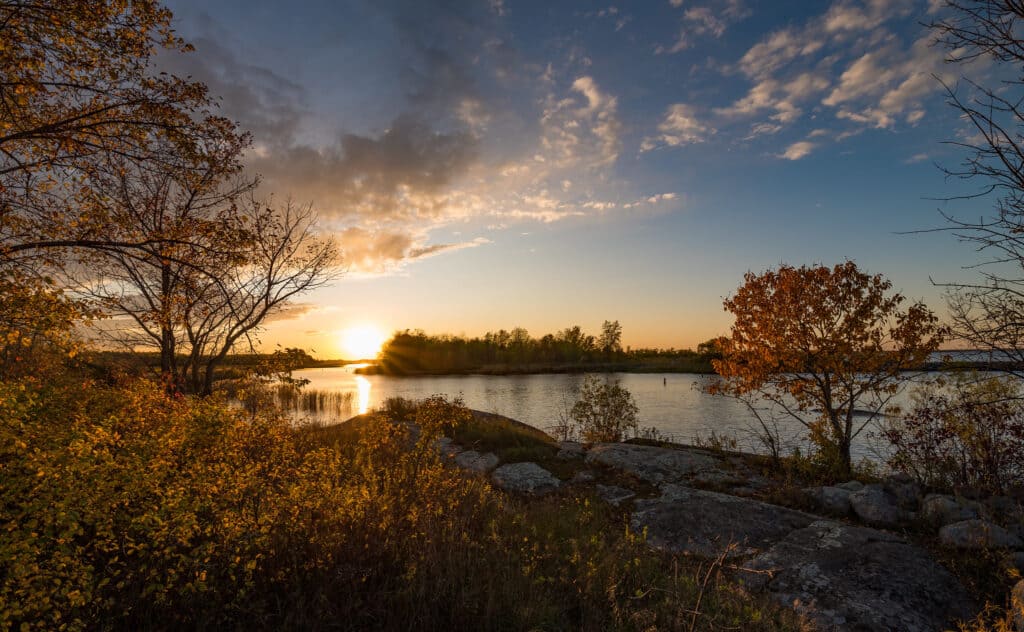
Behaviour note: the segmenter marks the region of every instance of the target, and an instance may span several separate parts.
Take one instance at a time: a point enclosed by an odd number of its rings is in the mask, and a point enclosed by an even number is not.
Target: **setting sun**
[[[376,357],[387,337],[380,329],[372,325],[361,325],[348,328],[342,332],[341,349],[347,359],[368,359]]]

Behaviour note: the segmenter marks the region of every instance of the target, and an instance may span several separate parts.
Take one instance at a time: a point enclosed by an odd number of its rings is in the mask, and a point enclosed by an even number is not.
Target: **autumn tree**
[[[158,49],[190,50],[170,29],[171,12],[153,0],[53,0],[45,2],[0,1],[0,252],[3,259],[45,252],[50,260],[60,258],[55,248],[136,248],[148,246],[145,234],[120,234],[102,199],[91,187],[89,174],[96,160],[116,156],[141,162],[156,162],[163,153],[153,151],[153,139],[176,144],[182,157],[195,152],[195,135],[220,132],[233,133],[234,124],[211,114],[212,103],[203,84],[155,72],[151,60]]]
[[[966,151],[961,165],[943,168],[948,176],[980,184],[979,188],[965,197],[994,205],[992,211],[977,219],[964,219],[946,214],[947,230],[976,248],[984,259],[974,269],[980,274],[976,281],[946,283],[951,324],[955,336],[976,348],[990,350],[1003,359],[1024,366],[1024,203],[1024,103],[1022,91],[1024,84],[1024,3],[1007,0],[945,0],[942,17],[931,24],[937,43],[947,49],[947,62],[958,65],[967,73],[982,68],[990,79],[979,81],[977,77],[965,77],[956,85],[947,86],[948,101],[968,127],[960,140],[950,143]],[[1024,378],[1024,372],[1014,368],[1016,376]]]
[[[900,386],[901,372],[921,364],[941,343],[943,332],[932,312],[919,302],[901,310],[904,296],[890,292],[892,284],[881,276],[864,273],[851,261],[830,268],[825,266],[780,267],[757,275],[749,271],[734,296],[724,301],[724,308],[736,318],[729,337],[722,346],[723,359],[712,361],[721,378],[712,391],[740,397],[754,394],[803,426],[823,455],[833,459],[842,475],[850,471],[852,441],[880,414]],[[856,417],[860,411],[869,411],[864,417]]]

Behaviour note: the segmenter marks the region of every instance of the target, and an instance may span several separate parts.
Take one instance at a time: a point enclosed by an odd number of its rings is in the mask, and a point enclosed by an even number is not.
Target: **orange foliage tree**
[[[758,274],[747,272],[744,283],[723,306],[736,317],[730,336],[723,342],[723,358],[712,363],[722,378],[713,391],[741,397],[755,394],[804,426],[824,456],[831,457],[842,475],[850,472],[852,441],[879,415],[900,387],[901,372],[922,363],[939,345],[945,332],[931,311],[919,301],[901,311],[904,296],[889,292],[892,284],[880,275],[868,275],[850,261],[834,266],[784,266]],[[854,416],[866,410],[866,419]]]

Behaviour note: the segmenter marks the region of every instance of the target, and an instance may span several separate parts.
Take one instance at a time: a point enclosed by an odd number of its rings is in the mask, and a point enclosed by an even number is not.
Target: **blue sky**
[[[626,345],[689,347],[729,329],[720,301],[740,284],[743,273],[785,263],[836,263],[848,258],[891,279],[896,288],[942,312],[941,292],[928,281],[963,279],[977,255],[947,234],[898,235],[943,225],[938,210],[976,217],[989,211],[982,200],[949,204],[935,200],[968,192],[968,183],[946,181],[935,163],[954,167],[964,156],[944,141],[963,141],[971,134],[944,100],[939,79],[954,84],[964,72],[982,78],[990,69],[947,66],[922,24],[939,16],[925,1],[756,2],[752,0],[667,0],[609,3],[430,0],[294,3],[172,0],[177,31],[196,46],[195,53],[162,60],[167,69],[203,80],[221,97],[222,109],[255,135],[247,165],[263,176],[265,192],[315,204],[325,229],[339,236],[349,272],[271,325],[265,339],[337,356],[339,332],[357,324],[471,334],[523,325],[537,336],[575,323],[594,331],[605,318],[621,320]]]

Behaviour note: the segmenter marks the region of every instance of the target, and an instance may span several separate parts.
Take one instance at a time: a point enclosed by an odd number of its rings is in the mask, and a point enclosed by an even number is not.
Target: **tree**
[[[748,272],[735,295],[724,301],[724,308],[736,317],[731,334],[723,346],[723,358],[712,362],[721,379],[712,391],[741,397],[753,393],[804,426],[824,456],[834,459],[841,475],[850,473],[852,441],[876,418],[899,388],[901,372],[922,363],[941,343],[943,331],[934,315],[920,302],[901,310],[904,296],[889,293],[892,284],[881,276],[862,273],[852,261],[830,268],[822,266],[785,266],[759,274]],[[865,420],[854,419],[861,410],[869,411]]]
[[[585,378],[578,398],[570,412],[570,417],[579,428],[582,438],[588,442],[617,442],[622,440],[629,430],[637,431],[638,423],[637,415],[638,409],[630,392],[615,381],[604,380],[592,375]]]
[[[993,83],[987,86],[966,78],[958,86],[946,86],[949,103],[971,127],[964,140],[951,143],[968,152],[961,166],[944,169],[948,176],[982,183],[980,188],[966,198],[994,199],[994,213],[974,221],[944,215],[948,230],[972,245],[986,258],[976,266],[981,279],[968,283],[946,283],[953,334],[976,348],[993,351],[1001,358],[1024,366],[1024,170],[1024,105],[1020,88],[1024,85],[1024,40],[1020,39],[1024,21],[1024,4],[1009,0],[945,0],[946,18],[931,23],[937,42],[948,50],[947,61],[967,68],[975,60],[994,62]],[[1024,372],[1014,369],[1015,375],[1024,379]]]
[[[0,245],[0,261],[10,264],[13,257],[45,255],[46,262],[61,263],[61,253],[68,248],[152,250],[148,235],[118,229],[123,225],[110,215],[104,198],[92,188],[92,173],[98,164],[112,157],[155,165],[166,155],[161,146],[169,142],[177,148],[176,156],[187,158],[201,153],[200,140],[211,135],[236,135],[233,122],[211,114],[212,103],[203,84],[154,72],[151,61],[157,49],[191,50],[171,29],[171,12],[152,0],[53,0],[34,2],[0,0]]]
[[[621,342],[622,334],[622,328],[618,321],[609,321],[605,320],[602,326],[602,330],[597,344],[605,356],[606,360],[610,360],[616,355],[622,352]]]

